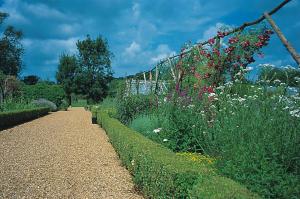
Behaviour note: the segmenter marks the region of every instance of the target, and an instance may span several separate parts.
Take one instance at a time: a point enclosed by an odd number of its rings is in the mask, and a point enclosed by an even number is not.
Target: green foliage
[[[24,51],[23,47],[21,43],[22,35],[23,35],[21,31],[16,30],[13,26],[7,26],[4,31],[3,33],[3,37],[0,38],[0,70],[2,70],[5,75],[18,76],[22,68],[22,56],[24,52]],[[5,18],[9,16],[5,13],[1,13],[0,16],[0,25]]]
[[[124,95],[125,89],[125,79],[113,79],[109,84],[108,96],[111,97],[119,97]]]
[[[154,101],[152,96],[138,95],[131,95],[133,96],[129,96],[119,99],[118,98],[117,109],[117,117],[122,123],[127,124],[134,119],[135,116],[142,113],[147,110],[149,110],[154,107],[156,106],[155,101]]]
[[[75,56],[74,55],[72,56],[65,54],[64,54],[60,56],[58,70],[56,73],[56,78],[59,84],[61,84],[66,94],[68,106],[69,105],[71,104],[71,94],[76,91],[75,90],[76,86],[74,81],[76,74],[76,72],[78,69],[77,61]]]
[[[22,99],[23,98],[18,99],[8,98],[10,99],[6,99],[3,103],[0,104],[0,112],[6,112],[18,110],[22,110],[36,108],[36,105],[35,105],[31,103],[26,103],[28,102]]]
[[[34,85],[24,85],[22,89],[23,91],[23,95],[24,99],[30,102],[33,100],[37,100],[38,99],[43,98],[55,103],[57,107],[59,107],[63,101],[64,97],[65,99],[65,94],[63,88],[59,85],[55,85],[48,84],[44,82],[41,82]]]
[[[154,132],[155,129],[159,129],[161,127],[161,123],[159,119],[156,115],[148,115],[143,114],[136,116],[136,117],[128,126],[132,129],[142,134],[146,137],[151,139],[159,143],[163,142],[163,140],[162,136],[158,136],[157,133]]]
[[[97,115],[98,122],[106,131],[113,145],[119,154],[122,161],[133,175],[133,179],[137,187],[149,198],[235,198],[260,198],[240,185],[227,178],[218,176],[215,172],[212,165],[208,164],[200,164],[192,160],[187,160],[187,158],[179,156],[162,146],[153,142],[136,132],[128,128],[115,119],[110,118],[105,110],[100,110]]]
[[[117,106],[117,100],[114,98],[108,97],[104,99],[101,103],[101,107],[106,109],[109,108],[116,108]]]
[[[46,115],[49,111],[49,108],[44,108],[44,107],[42,108],[37,108],[22,110],[21,111],[19,110],[15,111],[7,112],[0,113],[0,129],[2,129],[15,125],[32,120],[33,119]]]
[[[23,77],[23,80],[22,81],[27,85],[34,85],[38,82],[40,78],[38,76],[34,75],[30,75]]]
[[[74,107],[84,107],[88,105],[86,104],[88,104],[86,99],[79,99],[72,101],[72,102],[71,106]]]
[[[67,111],[67,110],[69,106],[68,102],[66,100],[62,100],[62,102],[58,108],[60,109],[58,110],[62,110]]]
[[[264,84],[276,86],[280,84],[280,83],[284,83],[286,85],[294,87],[300,87],[300,70],[295,68],[289,67],[275,67],[271,65],[264,65],[262,68],[258,78],[259,82]]]
[[[109,50],[108,44],[106,40],[100,36],[95,39],[93,39],[88,35],[86,39],[76,43],[78,53],[77,57],[73,56],[65,55],[60,56],[60,62],[56,77],[59,83],[61,83],[67,95],[69,102],[71,102],[71,93],[81,94],[87,96],[89,103],[99,102],[104,99],[107,95],[108,89],[108,83],[112,80],[111,60],[112,54]]]
[[[234,83],[236,84],[229,83],[218,88],[216,93],[208,94],[204,94],[201,100],[191,101],[185,98],[185,96],[167,100],[160,99],[158,103],[157,116],[161,130],[158,134],[149,138],[160,143],[175,151],[187,151],[196,152],[209,155],[217,158],[217,167],[219,172],[245,185],[251,190],[256,192],[267,198],[296,198],[299,194],[300,178],[299,180],[300,168],[299,154],[300,148],[300,138],[298,130],[300,127],[299,119],[300,115],[300,105],[299,96],[284,96],[281,87],[271,92],[258,85]],[[144,121],[147,127],[147,121],[145,118]],[[168,141],[162,142],[163,138]],[[137,120],[141,119],[137,116]]]

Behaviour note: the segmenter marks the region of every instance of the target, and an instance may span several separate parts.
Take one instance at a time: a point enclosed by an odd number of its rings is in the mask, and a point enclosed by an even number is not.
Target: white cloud
[[[51,8],[44,4],[26,4],[25,9],[31,13],[39,17],[50,18],[58,18],[62,19],[67,17],[61,12],[53,8]]]
[[[137,18],[140,17],[140,4],[136,3],[134,3],[132,7],[133,16]]]
[[[155,54],[151,57],[150,61],[151,59],[151,64],[155,64],[161,60],[176,54],[176,52],[171,50],[168,45],[164,44],[160,44],[157,48],[153,54]]]
[[[81,38],[77,37],[71,37],[67,39],[30,39],[26,38],[22,41],[24,45],[24,46],[28,51],[32,51],[37,50],[45,54],[56,55],[58,55],[64,51],[64,52],[69,53],[75,53],[76,51],[76,42]],[[54,50],[56,49],[59,49],[59,51]]]
[[[60,24],[58,27],[61,31],[64,34],[68,35],[72,35],[78,31],[80,27],[80,25],[78,24]]]
[[[9,22],[17,23],[26,24],[30,23],[29,19],[28,19],[19,11],[18,7],[19,3],[19,0],[9,0],[5,1],[1,7],[0,6],[1,11],[8,13],[10,15],[8,19]]]
[[[137,56],[135,55],[141,51],[140,43],[139,45],[137,42],[133,41],[130,45],[130,46],[125,49],[124,56],[128,56],[132,57]]]
[[[197,41],[199,42],[206,41],[211,38],[217,35],[217,33],[220,29],[225,27],[230,28],[230,26],[226,24],[219,22],[217,23],[213,26],[207,27],[209,28],[205,31],[204,32],[202,38]]]

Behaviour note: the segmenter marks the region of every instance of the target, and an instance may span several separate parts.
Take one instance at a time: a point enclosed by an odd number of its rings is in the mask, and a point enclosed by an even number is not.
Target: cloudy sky
[[[195,42],[207,39],[214,35],[219,27],[224,25],[239,26],[244,22],[253,20],[259,17],[264,11],[268,11],[278,4],[281,0],[255,0],[249,1],[237,0],[149,0],[29,0],[0,0],[0,11],[8,12],[10,16],[6,23],[13,25],[24,32],[23,42],[25,49],[24,62],[25,68],[21,74],[26,75],[33,74],[53,80],[56,72],[60,53],[76,53],[76,41],[83,39],[88,33],[93,37],[101,35],[108,39],[111,51],[115,54],[112,64],[116,76],[122,76],[150,69],[158,61],[163,58],[179,51],[182,44],[188,41]],[[300,11],[300,0],[292,0],[289,4],[272,17],[299,53],[300,51]],[[278,65],[295,64],[292,59],[275,35],[274,35],[269,46],[264,49],[265,58],[255,63],[272,63]]]

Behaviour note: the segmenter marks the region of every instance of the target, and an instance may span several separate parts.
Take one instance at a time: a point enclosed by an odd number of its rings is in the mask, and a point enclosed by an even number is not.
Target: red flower
[[[194,75],[197,79],[201,79],[201,75],[200,74],[196,72]]]
[[[194,73],[195,71],[195,67],[191,67],[191,73]]]
[[[228,55],[230,53],[236,48],[233,46],[231,46],[227,48],[226,47],[225,51]]]
[[[255,62],[255,59],[252,57],[246,57],[247,61],[250,63]]]
[[[208,42],[211,46],[212,45],[215,43],[215,39],[213,38],[212,38],[208,40]]]
[[[233,37],[229,39],[229,43],[232,44],[236,43],[240,40],[236,37]]]
[[[274,32],[270,29],[269,29],[264,32],[269,35],[271,34],[274,34]]]
[[[214,93],[214,91],[212,87],[211,86],[207,88],[207,92],[210,93]]]
[[[222,37],[226,36],[226,34],[227,33],[218,31],[217,34],[217,36],[220,38],[224,38]]]
[[[220,56],[220,53],[218,49],[216,48],[214,48],[213,51],[217,56]]]
[[[256,45],[255,46],[260,48],[261,47],[264,45],[263,42],[258,42],[254,44]]]
[[[247,40],[247,41],[242,42],[242,47],[245,48],[250,46],[250,41]]]
[[[212,75],[210,73],[206,73],[204,76],[204,78],[208,78]]]

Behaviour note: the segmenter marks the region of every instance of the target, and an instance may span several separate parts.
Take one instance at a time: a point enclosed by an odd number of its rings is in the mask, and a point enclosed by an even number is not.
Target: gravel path
[[[33,121],[0,132],[0,198],[103,198],[107,199],[112,198],[122,199],[137,198],[144,198],[135,192],[129,172],[123,167],[107,137],[104,131],[96,125],[91,124],[91,113],[81,108],[73,108],[66,112],[57,112]]]

